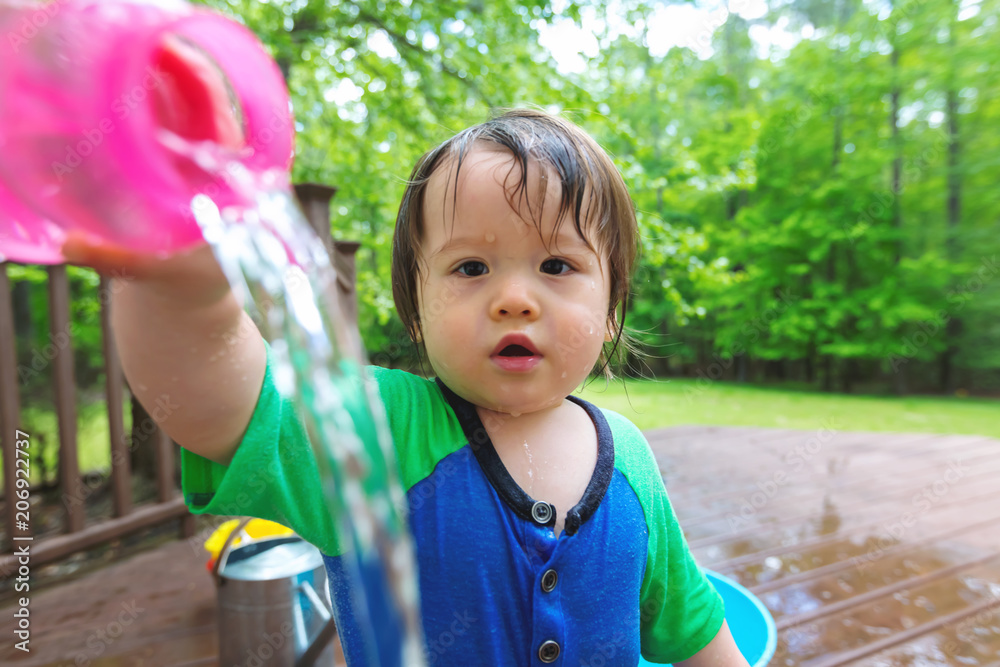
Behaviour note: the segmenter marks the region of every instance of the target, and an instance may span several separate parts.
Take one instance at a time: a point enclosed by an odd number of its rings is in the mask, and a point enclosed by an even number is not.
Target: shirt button
[[[557,659],[560,653],[560,646],[556,641],[548,640],[541,644],[538,651],[538,656],[542,663],[552,663]]]
[[[547,524],[551,520],[553,513],[552,506],[542,500],[534,503],[531,510],[532,517],[536,523],[543,525]]]
[[[553,569],[548,569],[543,573],[541,581],[541,588],[543,592],[548,593],[555,589],[558,579],[558,573]]]

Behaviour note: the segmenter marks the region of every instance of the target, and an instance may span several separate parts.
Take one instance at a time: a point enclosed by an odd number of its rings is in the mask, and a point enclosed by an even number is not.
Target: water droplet
[[[561,375],[562,378],[566,378],[567,377],[567,373],[564,371]]]
[[[523,443],[528,462],[528,476],[529,480],[528,489],[530,493],[533,487],[533,475],[534,471],[533,466],[533,458],[527,440]]]
[[[485,240],[489,243],[493,243],[496,239],[495,235],[492,233],[488,232],[485,236]]]
[[[780,569],[782,564],[781,559],[773,556],[765,558],[764,564],[766,568],[773,569]]]

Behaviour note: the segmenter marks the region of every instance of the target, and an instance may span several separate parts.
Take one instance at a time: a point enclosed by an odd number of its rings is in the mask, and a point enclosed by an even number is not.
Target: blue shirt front
[[[693,561],[667,499],[656,463],[641,433],[625,419],[571,396],[590,416],[598,436],[598,464],[579,504],[567,511],[564,532],[554,536],[555,508],[528,496],[507,473],[474,407],[443,385],[397,371],[374,369],[396,446],[417,555],[426,658],[429,665],[509,665],[636,666],[640,655],[660,663],[689,658],[715,636],[724,620],[721,599]],[[399,665],[398,633],[401,623],[388,604],[366,611],[363,629],[373,630],[394,658],[366,656],[360,625],[351,611],[351,590],[344,569],[353,565],[315,521],[323,516],[323,496],[307,439],[289,404],[273,396],[269,370],[258,409],[228,469],[187,454],[185,462],[185,491],[194,512],[225,508],[239,491],[239,480],[253,470],[273,470],[278,478],[256,498],[242,504],[245,513],[287,524],[324,551],[341,642],[350,665]],[[382,575],[374,568],[361,563],[362,575],[377,588]]]

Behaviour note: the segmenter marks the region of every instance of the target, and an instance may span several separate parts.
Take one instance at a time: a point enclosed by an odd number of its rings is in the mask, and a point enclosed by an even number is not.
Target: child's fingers
[[[125,279],[138,279],[150,282],[174,283],[179,287],[195,284],[215,286],[228,284],[209,246],[205,242],[166,256],[145,252],[140,252],[88,234],[74,230],[68,233],[62,247],[62,253],[68,263],[90,267],[107,276]]]
[[[203,243],[164,257],[148,253],[141,253],[83,233],[74,231],[69,233],[62,247],[62,252],[68,263],[91,267],[103,275],[127,282],[135,281],[153,290],[152,293],[185,303],[188,307],[196,308],[214,303],[230,294],[229,284],[210,247]]]
[[[146,275],[150,265],[161,260],[151,255],[139,253],[79,231],[70,230],[60,250],[68,263],[92,268],[104,275],[112,277],[123,276]]]

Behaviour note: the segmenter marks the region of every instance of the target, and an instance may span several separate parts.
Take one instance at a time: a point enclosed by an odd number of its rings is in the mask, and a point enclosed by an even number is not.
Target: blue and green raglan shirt
[[[440,383],[400,371],[371,367],[371,372],[384,402],[409,503],[411,529],[415,540],[428,664],[437,665],[637,665],[640,653],[649,661],[666,663],[686,659],[707,645],[723,623],[723,603],[692,558],[667,497],[657,465],[642,433],[624,417],[574,397],[569,398],[588,412],[598,432],[598,463],[582,500],[567,512],[564,532],[554,537],[555,508],[530,497],[509,476],[477,415],[476,408]],[[324,504],[316,461],[292,404],[280,396],[274,384],[270,355],[262,392],[246,434],[229,467],[183,451],[184,495],[192,512],[257,516],[287,525],[324,552],[342,645],[351,667],[366,664],[352,643],[351,620],[343,613],[344,575],[339,566],[333,520]]]

